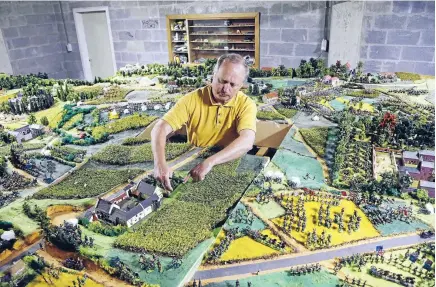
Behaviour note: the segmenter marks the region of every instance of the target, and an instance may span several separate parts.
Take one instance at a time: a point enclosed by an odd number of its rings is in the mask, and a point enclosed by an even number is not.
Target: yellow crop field
[[[326,235],[331,234],[332,237],[331,242],[331,246],[333,246],[348,242],[380,236],[379,233],[366,216],[354,203],[348,200],[341,200],[339,206],[331,206],[330,211],[330,217],[332,220],[332,226],[330,229],[323,226],[318,226],[317,222],[318,216],[318,211],[320,207],[320,202],[305,202],[304,207],[306,211],[307,223],[305,232],[296,232],[297,224],[295,217],[290,234],[294,239],[302,244],[305,244],[308,233],[313,231],[315,227],[318,236],[318,238],[325,229]],[[357,214],[362,218],[361,221],[359,230],[350,234],[347,231],[347,225],[355,210],[357,210]],[[338,230],[338,224],[333,223],[334,215],[335,213],[339,214],[344,207],[344,226],[346,230],[341,233]],[[283,215],[282,217],[278,217],[271,220],[281,229],[283,222]],[[287,196],[282,203],[284,206],[287,201]],[[294,203],[296,204],[298,198],[294,196]],[[325,214],[326,205],[323,205],[324,213]]]
[[[221,256],[220,261],[239,260],[260,258],[260,257],[273,255],[281,253],[275,250],[256,241],[247,236],[245,236],[240,238],[233,241],[230,245],[227,251]]]
[[[38,124],[40,123],[40,119],[45,116],[46,116],[49,122],[49,127],[52,128],[56,128],[58,124],[61,120],[62,119],[64,103],[58,102],[56,102],[51,108],[43,110],[40,111],[35,113],[35,115]]]

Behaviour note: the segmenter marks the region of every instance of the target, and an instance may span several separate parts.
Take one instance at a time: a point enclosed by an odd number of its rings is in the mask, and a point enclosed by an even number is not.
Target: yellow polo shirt
[[[212,98],[212,88],[210,85],[191,92],[179,99],[173,108],[164,115],[163,119],[172,127],[173,131],[179,130],[184,125],[186,125],[188,137],[188,141],[193,145],[202,147],[213,146],[226,146],[239,136],[241,130],[248,129],[256,131],[256,118],[257,110],[255,102],[243,93],[239,91],[237,95],[224,105],[214,102]]]

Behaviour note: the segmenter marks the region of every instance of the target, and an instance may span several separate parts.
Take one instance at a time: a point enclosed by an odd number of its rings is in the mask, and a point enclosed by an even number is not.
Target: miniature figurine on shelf
[[[232,21],[230,20],[224,20],[224,26],[231,26],[232,25]]]
[[[181,57],[180,55],[180,61],[182,64],[186,64],[188,61],[186,56],[182,55]]]
[[[236,32],[236,34],[242,34],[241,31],[242,30],[237,29]]]
[[[173,30],[183,30],[185,29],[184,24],[184,22],[182,21],[178,21],[174,26]]]
[[[181,61],[180,57],[177,55],[176,54],[173,58],[174,63],[175,63],[179,64]]]
[[[228,50],[230,48],[227,46],[222,47],[225,49],[223,50]]]
[[[180,40],[180,36],[178,32],[176,33],[175,34],[173,38],[174,41],[179,41]]]

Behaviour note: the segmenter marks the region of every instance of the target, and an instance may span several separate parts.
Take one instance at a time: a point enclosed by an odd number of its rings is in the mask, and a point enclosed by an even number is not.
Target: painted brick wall
[[[67,53],[65,47],[67,42],[58,1],[51,2],[0,2],[0,27],[6,42],[14,73],[21,74],[42,71],[48,72],[50,76],[58,78],[83,78],[82,67],[72,11],[76,8],[99,6],[108,6],[110,15],[117,67],[121,67],[128,63],[166,63],[168,58],[165,14],[244,12],[261,12],[261,35],[260,44],[261,66],[275,66],[282,64],[288,67],[296,67],[302,58],[319,57],[327,57],[320,50],[320,42],[323,36],[325,5],[324,1],[279,2],[255,1],[233,3],[218,1],[204,3],[191,1],[146,1],[66,1],[62,2],[68,37],[74,52]],[[364,25],[362,30],[361,59],[366,62],[366,70],[371,71],[407,71],[434,74],[434,2],[387,2],[369,2],[365,4]],[[143,21],[152,21],[156,24],[154,28],[143,27]]]
[[[387,1],[385,2],[366,2],[363,21],[361,53],[360,56],[361,60],[365,62],[365,71],[405,71],[425,74],[434,75],[435,63],[435,1]]]

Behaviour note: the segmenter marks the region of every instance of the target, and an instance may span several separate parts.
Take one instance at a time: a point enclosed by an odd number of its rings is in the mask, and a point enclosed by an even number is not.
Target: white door
[[[91,82],[96,77],[106,78],[114,75],[116,71],[116,66],[112,38],[112,34],[109,23],[109,19],[107,7],[95,8],[73,9],[80,51],[85,78]]]

